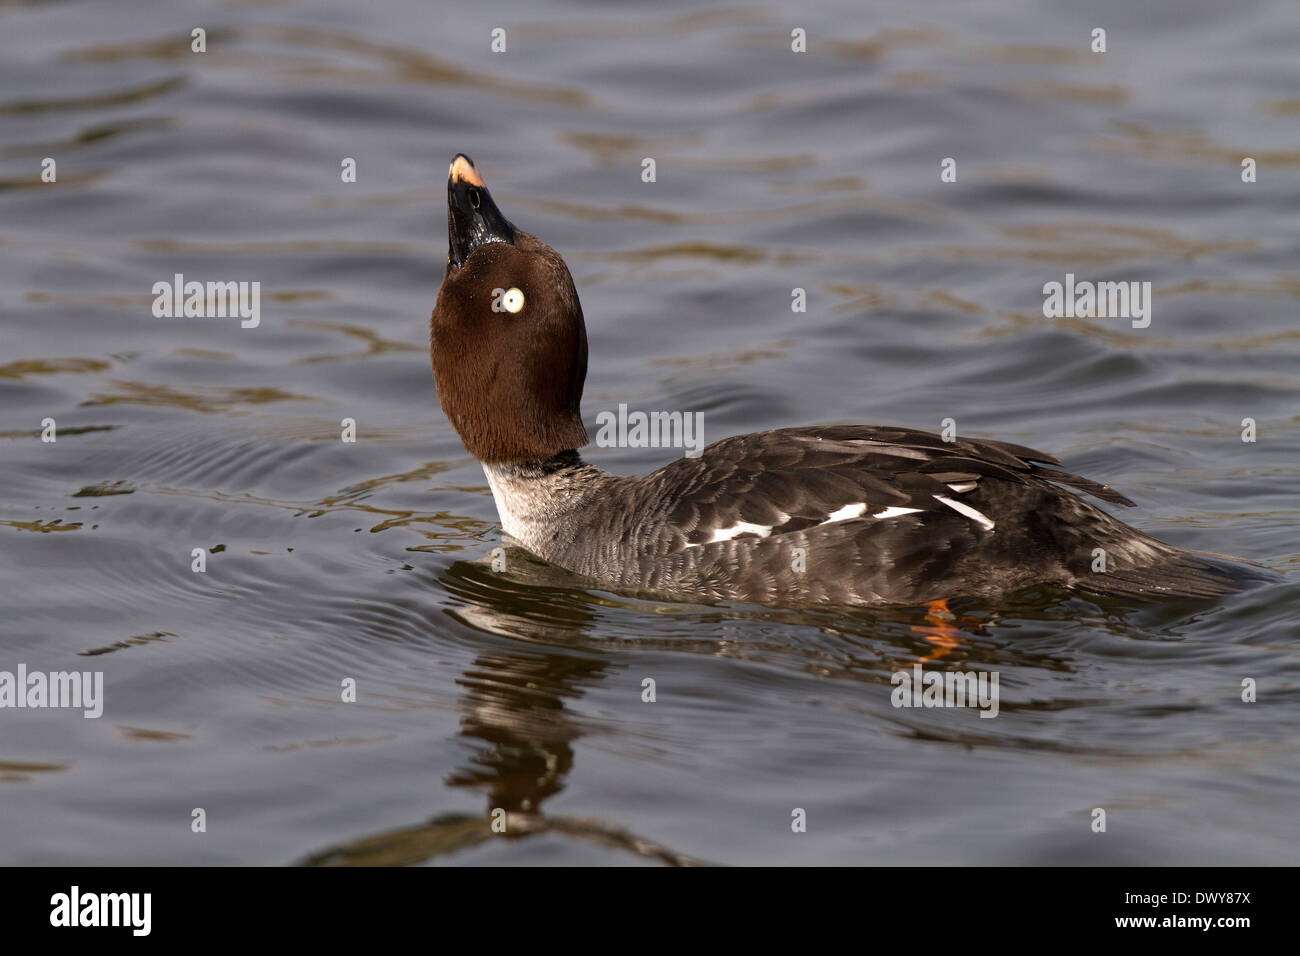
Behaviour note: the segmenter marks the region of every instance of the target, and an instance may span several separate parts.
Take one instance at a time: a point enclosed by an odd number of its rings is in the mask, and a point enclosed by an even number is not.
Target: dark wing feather
[[[1105,501],[1133,508],[1136,504],[1125,496],[1109,487],[1086,478],[1055,469],[1042,468],[1035,466],[1033,473],[1037,476],[1049,481],[1077,488]]]
[[[762,530],[742,530],[733,537],[771,536],[801,531],[822,523],[845,506],[863,504],[861,520],[890,508],[911,508],[930,514],[953,512],[934,496],[960,500],[961,493],[950,486],[975,482],[983,497],[1029,484],[1046,489],[1049,482],[1086,492],[1108,502],[1132,506],[1130,500],[1102,484],[1036,463],[1060,464],[1055,457],[1027,447],[999,441],[960,438],[950,442],[933,433],[899,427],[838,425],[782,429],[725,439],[705,448],[700,458],[683,458],[661,471],[659,504],[667,525],[682,532],[672,550],[710,542],[716,532],[744,525]],[[1066,498],[1071,494],[1058,486],[1054,493]]]

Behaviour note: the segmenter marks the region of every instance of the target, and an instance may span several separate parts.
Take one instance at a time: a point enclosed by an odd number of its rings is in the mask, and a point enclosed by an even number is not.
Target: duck
[[[1007,441],[942,435],[906,426],[835,424],[782,428],[723,438],[644,476],[614,475],[584,460],[579,451],[591,440],[580,413],[589,353],[583,311],[572,275],[560,253],[503,216],[471,158],[458,152],[449,166],[447,187],[448,261],[430,318],[431,364],[439,405],[465,447],[483,466],[506,540],[596,588],[698,601],[734,601],[773,605],[930,605],[957,599],[1002,601],[1025,589],[1052,587],[1147,600],[1163,597],[1215,598],[1241,589],[1257,576],[1236,558],[1176,548],[1126,524],[1087,499],[1133,508],[1133,501],[1108,486],[1066,471],[1053,455]]]

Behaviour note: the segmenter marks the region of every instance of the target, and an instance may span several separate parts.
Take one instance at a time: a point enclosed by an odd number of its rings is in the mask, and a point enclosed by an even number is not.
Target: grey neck
[[[544,460],[483,465],[497,508],[503,530],[529,550],[544,558],[550,559],[566,527],[571,527],[603,480],[611,478],[608,474],[584,462],[575,450],[567,450]]]

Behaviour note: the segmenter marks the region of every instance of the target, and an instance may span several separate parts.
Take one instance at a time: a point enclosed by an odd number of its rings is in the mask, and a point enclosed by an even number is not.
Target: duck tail
[[[1178,549],[1162,544],[1157,559],[1144,565],[1111,567],[1105,571],[1079,576],[1077,587],[1105,596],[1151,600],[1162,598],[1217,598],[1277,579],[1278,575],[1266,567],[1237,557],[1206,552]]]

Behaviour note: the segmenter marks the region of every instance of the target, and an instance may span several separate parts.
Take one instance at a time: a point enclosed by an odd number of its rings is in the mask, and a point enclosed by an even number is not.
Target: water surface
[[[103,670],[105,713],[0,710],[0,862],[21,864],[582,863],[1295,863],[1299,720],[1300,308],[1300,23],[1289,3],[1018,3],[548,4],[90,2],[0,2],[0,669]],[[928,619],[925,609],[803,611],[653,602],[578,588],[512,552],[504,575],[489,566],[501,533],[485,479],[437,408],[427,356],[427,318],[445,261],[445,164],[457,150],[473,155],[507,215],[566,256],[583,299],[592,355],[584,418],[618,407],[703,412],[708,440],[767,427],[850,420],[958,430],[1041,447],[1137,501],[1125,519],[1175,544],[1242,555],[1283,572],[1279,582],[1217,603],[1126,604],[1042,591],[999,606],[954,605],[955,620]],[[1000,673],[1001,713],[893,708],[890,675],[915,663]],[[153,317],[151,286],[174,276],[262,282],[262,323]],[[1152,282],[1153,322],[1044,318],[1042,286],[1065,277]],[[643,473],[672,460],[672,449],[590,449],[589,460],[618,473]],[[494,807],[506,811],[516,840],[493,837],[484,824]],[[205,574],[191,571],[192,548],[211,549]],[[808,53],[790,52],[792,28],[808,30]],[[1108,29],[1106,54],[1089,50],[1093,27]],[[193,27],[206,27],[208,52],[190,52]],[[1241,158],[1257,160],[1258,182],[1241,182]],[[45,156],[57,159],[57,183],[39,181]],[[358,442],[340,442],[341,419],[357,421]],[[492,28],[506,29],[507,52],[490,52]],[[957,160],[957,182],[939,181],[943,158]],[[40,442],[42,419],[57,420],[58,441]],[[207,811],[207,833],[190,832],[193,808]],[[357,160],[357,182],[340,181],[344,157]],[[1258,682],[1257,703],[1240,701],[1244,678]],[[793,809],[807,811],[807,833],[791,832]],[[1107,809],[1107,833],[1090,830],[1096,807]]]

